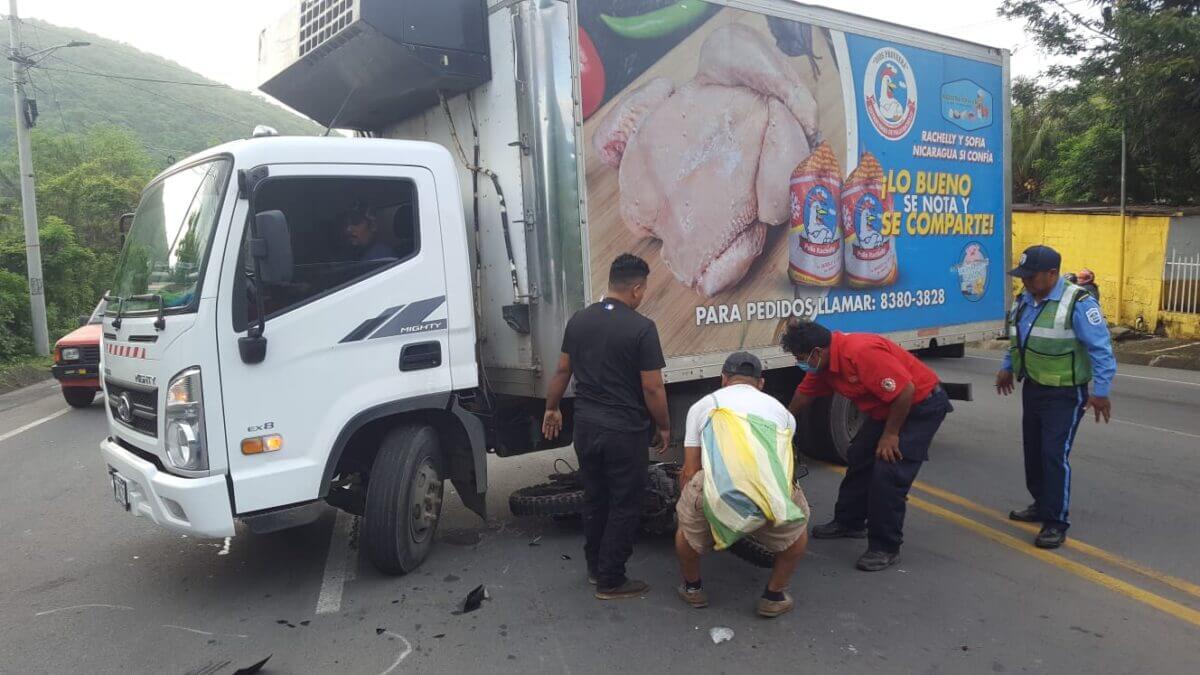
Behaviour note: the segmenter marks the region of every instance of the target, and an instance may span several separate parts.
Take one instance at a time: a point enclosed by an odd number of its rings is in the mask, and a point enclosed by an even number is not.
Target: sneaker
[[[811,531],[813,538],[820,539],[829,539],[846,538],[861,539],[867,537],[867,530],[864,528],[850,528],[843,525],[834,520],[826,524],[813,527]]]
[[[757,613],[761,616],[767,618],[775,618],[791,611],[794,607],[794,602],[792,597],[785,591],[783,591],[784,599],[779,601],[760,597],[757,604]]]
[[[680,584],[677,588],[677,594],[683,601],[692,607],[697,609],[707,607],[708,603],[707,595],[703,588],[694,589],[690,589],[684,584]]]
[[[597,586],[598,582],[597,578],[594,574],[590,573],[587,576],[588,583],[592,586]]]
[[[1023,509],[1011,511],[1008,516],[1012,520],[1022,522],[1041,522],[1042,518],[1036,505],[1031,504]]]
[[[1044,525],[1036,537],[1034,543],[1038,548],[1049,549],[1053,549],[1061,547],[1066,539],[1066,531],[1056,526]]]
[[[615,587],[611,587],[603,588],[598,586],[594,596],[598,599],[604,600],[636,598],[643,595],[651,589],[644,581],[628,579],[621,584]]]
[[[860,557],[856,563],[857,569],[864,571],[879,571],[887,568],[899,562],[900,558],[899,552],[890,552],[879,550],[868,550]]]

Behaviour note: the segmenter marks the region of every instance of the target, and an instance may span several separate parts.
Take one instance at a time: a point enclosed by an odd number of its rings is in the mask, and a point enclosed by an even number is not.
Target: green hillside
[[[94,125],[113,125],[130,130],[142,143],[151,156],[159,160],[176,159],[218,143],[248,136],[256,124],[268,124],[284,134],[309,135],[321,132],[318,126],[248,92],[235,90],[206,79],[171,61],[96,35],[25,18],[21,38],[29,51],[77,40],[91,42],[90,46],[59,50],[47,58],[32,72],[33,90],[40,111],[39,128],[81,134]],[[12,87],[0,86],[0,147],[13,147]],[[192,86],[145,81],[168,80],[214,86]]]

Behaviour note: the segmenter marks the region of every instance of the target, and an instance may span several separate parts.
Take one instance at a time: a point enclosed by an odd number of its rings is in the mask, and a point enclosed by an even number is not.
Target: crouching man
[[[785,589],[797,564],[806,551],[809,507],[800,488],[793,485],[792,439],[796,420],[781,403],[763,392],[762,364],[756,356],[740,351],[727,358],[722,372],[722,388],[691,406],[687,417],[684,467],[681,475],[682,493],[677,505],[678,527],[674,544],[684,580],[677,593],[687,604],[699,609],[709,604],[701,580],[700,556],[707,551],[725,549],[743,536],[752,534],[757,541],[776,554],[772,573],[757,606],[758,615],[770,618],[792,611],[794,602]]]

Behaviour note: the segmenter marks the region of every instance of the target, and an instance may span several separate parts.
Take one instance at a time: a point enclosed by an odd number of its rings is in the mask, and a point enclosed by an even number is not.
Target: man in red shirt
[[[852,440],[847,453],[848,468],[839,490],[833,521],[813,528],[813,538],[868,538],[868,548],[855,565],[863,571],[880,571],[898,562],[907,494],[923,462],[928,459],[928,448],[943,419],[952,408],[936,374],[907,351],[879,335],[834,333],[814,322],[791,321],[781,343],[783,348],[795,356],[799,367],[807,373],[795,393],[789,408],[795,416],[817,398],[837,393],[849,399],[869,418]]]

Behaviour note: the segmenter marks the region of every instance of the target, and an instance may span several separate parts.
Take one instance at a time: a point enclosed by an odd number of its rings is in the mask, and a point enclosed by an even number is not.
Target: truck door
[[[446,280],[433,175],[425,168],[375,165],[288,165],[267,166],[269,175],[253,188],[253,208],[257,213],[278,210],[287,218],[294,265],[291,280],[285,283],[255,285],[249,274],[249,201],[240,199],[226,255],[218,302],[222,408],[225,416],[230,473],[237,514],[312,500],[319,496],[327,456],[343,426],[359,413],[381,405],[448,392],[452,389],[447,346]],[[238,344],[259,316],[257,293],[261,293],[267,354],[260,363],[244,363]],[[258,444],[252,439],[274,437],[271,443]]]

